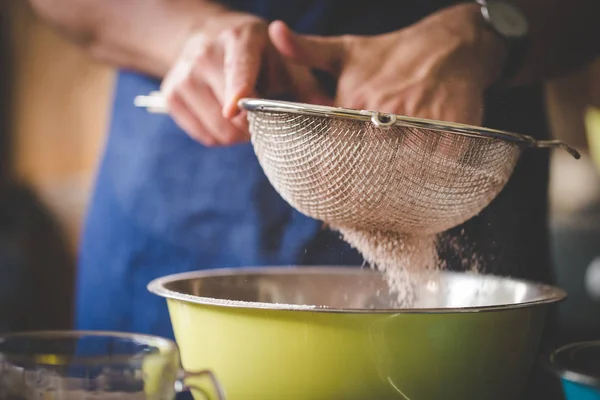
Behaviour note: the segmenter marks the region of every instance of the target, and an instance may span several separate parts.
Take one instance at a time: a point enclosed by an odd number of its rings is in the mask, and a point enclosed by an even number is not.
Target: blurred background
[[[71,328],[74,268],[79,236],[107,126],[113,74],[110,69],[94,63],[72,45],[59,38],[32,14],[24,1],[9,0],[0,2],[0,60],[0,196],[0,277],[0,330]],[[600,61],[590,67],[547,85],[548,116],[555,136],[583,149],[589,139],[592,157],[586,150],[580,162],[573,162],[565,152],[553,152],[551,179],[552,236],[554,265],[559,284],[569,292],[569,299],[560,306],[560,330],[565,341],[600,337],[600,160],[600,108]],[[21,304],[11,303],[15,291],[19,291]]]

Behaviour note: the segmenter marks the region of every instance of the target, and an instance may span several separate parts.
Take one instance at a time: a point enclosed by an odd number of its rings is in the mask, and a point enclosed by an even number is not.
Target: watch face
[[[521,11],[514,6],[503,1],[490,0],[484,8],[484,12],[488,20],[498,32],[507,37],[521,38],[527,34],[528,28],[527,20]]]

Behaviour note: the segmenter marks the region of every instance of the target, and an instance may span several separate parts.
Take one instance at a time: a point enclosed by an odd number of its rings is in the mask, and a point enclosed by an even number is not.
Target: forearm
[[[208,0],[30,0],[34,9],[45,19],[85,49],[96,59],[122,68],[133,69],[160,78],[164,76],[174,62],[183,44],[191,32],[198,29],[212,17],[227,10],[221,6]]]
[[[547,80],[583,66],[599,55],[600,45],[600,24],[597,20],[600,16],[600,1],[594,0],[513,0],[525,14],[529,22],[530,35],[528,51],[519,74],[512,83],[518,85]]]

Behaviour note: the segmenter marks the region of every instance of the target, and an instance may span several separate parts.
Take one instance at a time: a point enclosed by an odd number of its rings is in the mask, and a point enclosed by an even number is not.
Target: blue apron
[[[121,71],[118,77],[109,135],[88,214],[80,252],[76,298],[76,328],[128,331],[173,337],[165,300],[147,292],[146,285],[152,279],[169,274],[212,268],[281,265],[361,265],[363,261],[359,254],[342,241],[337,233],[322,229],[322,224],[295,211],[273,190],[260,167],[249,143],[226,148],[206,148],[186,136],[168,116],[152,115],[132,105],[135,96],[157,90],[161,82],[130,71]],[[450,269],[464,269],[459,248],[466,247],[476,252],[484,263],[484,272],[518,277],[552,283],[547,228],[548,151],[530,151],[523,155],[505,189],[482,213],[447,234],[451,239],[439,248]],[[326,35],[355,34],[376,34],[400,29],[453,2],[449,0],[379,0],[368,2],[356,0],[231,0],[223,1],[233,8],[254,13],[270,20],[282,19],[299,32]],[[540,139],[548,137],[541,87],[527,87],[487,96],[484,125],[531,135]],[[548,382],[548,376],[535,369],[526,398],[552,398],[561,388]],[[336,82],[326,82],[332,91]]]
[[[133,105],[134,96],[157,90],[161,82],[134,72],[122,71],[118,76],[109,135],[88,214],[79,257],[76,328],[128,331],[173,337],[165,301],[147,292],[146,285],[151,279],[170,274],[211,268],[282,265],[361,265],[363,261],[359,254],[342,241],[337,233],[322,229],[322,224],[295,211],[272,188],[260,167],[250,143],[224,148],[207,148],[189,138],[168,116],[151,114]],[[524,157],[507,188],[482,214],[457,229],[466,231],[468,239],[490,258],[490,271],[549,281],[545,218],[547,167],[547,152],[540,150]],[[354,0],[277,0],[251,1],[224,1],[232,7],[260,15],[270,20],[283,19],[300,32],[325,35],[382,33],[400,29],[449,4],[452,0],[379,0],[365,8],[365,2]],[[540,88],[526,88],[488,98],[486,124],[498,128],[515,130],[543,138],[546,134]],[[453,256],[447,248],[448,259]]]

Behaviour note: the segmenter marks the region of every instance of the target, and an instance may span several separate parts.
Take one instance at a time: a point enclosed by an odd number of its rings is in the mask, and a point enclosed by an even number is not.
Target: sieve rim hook
[[[554,148],[561,147],[577,160],[581,158],[581,154],[574,148],[570,146],[566,143],[559,140],[541,140],[535,142],[535,146],[541,148]]]

